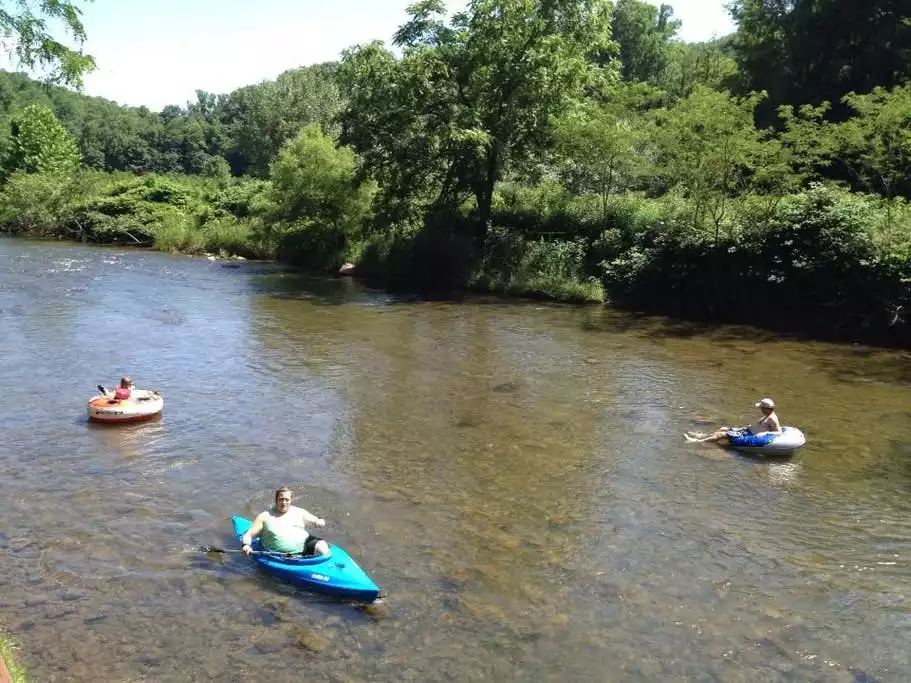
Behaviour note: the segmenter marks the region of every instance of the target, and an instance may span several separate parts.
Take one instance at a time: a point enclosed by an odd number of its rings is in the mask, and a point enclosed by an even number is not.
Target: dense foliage
[[[631,308],[908,344],[911,340],[911,182],[911,59],[911,11],[894,2],[738,0],[730,7],[739,27],[733,35],[698,45],[679,41],[672,7],[633,0],[470,0],[464,11],[448,17],[441,0],[419,0],[387,49],[381,42],[353,46],[336,62],[292,69],[274,79],[221,95],[198,91],[196,101],[155,111],[126,107],[9,73],[0,73],[0,180],[0,221],[7,229],[31,234],[290,260],[313,268],[337,269],[345,260],[388,286],[477,288],[579,301],[611,301]]]

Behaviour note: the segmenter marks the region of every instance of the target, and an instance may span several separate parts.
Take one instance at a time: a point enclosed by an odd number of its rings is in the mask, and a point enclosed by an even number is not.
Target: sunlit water
[[[0,244],[0,565],[0,625],[15,636],[34,681],[534,681],[911,681],[911,602],[911,359],[906,353],[781,340],[747,329],[708,330],[601,310],[483,300],[449,303],[396,299],[348,280],[311,280],[273,266],[1,239]],[[384,606],[368,610],[290,588],[264,575],[239,555],[204,555],[191,550],[206,543],[233,547],[229,516],[256,514],[282,483],[295,487],[299,503],[328,520],[324,535],[345,547],[390,595]],[[785,422],[803,428],[810,443],[790,460],[768,462],[683,443],[683,430],[748,422],[763,395],[775,397]],[[166,396],[163,417],[150,423],[112,428],[87,424],[84,405],[97,383],[112,385],[124,373]]]

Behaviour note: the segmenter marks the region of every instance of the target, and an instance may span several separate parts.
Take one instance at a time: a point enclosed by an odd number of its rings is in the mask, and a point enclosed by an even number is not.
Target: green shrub
[[[5,663],[11,675],[12,683],[27,683],[27,673],[24,667],[17,659],[14,655],[15,645],[13,641],[0,632],[0,657]]]
[[[791,312],[817,315],[820,309],[830,311],[838,324],[879,324],[895,318],[895,313],[907,309],[911,302],[908,279],[911,275],[907,237],[884,236],[882,225],[889,223],[882,214],[892,210],[881,199],[815,184],[806,191],[783,198],[766,224],[744,225],[739,246],[750,262],[750,286],[743,288],[772,296]]]
[[[394,229],[387,232],[377,232],[371,233],[355,246],[350,253],[352,261],[356,265],[359,275],[392,287],[410,284],[414,260],[414,236],[412,231],[398,231]]]
[[[815,184],[807,190],[772,201],[764,197],[746,197],[735,203],[730,212],[730,226],[716,243],[715,236],[693,225],[682,210],[656,210],[665,200],[640,209],[626,229],[610,228],[590,243],[589,264],[597,259],[597,270],[609,297],[621,305],[688,317],[711,317],[772,327],[787,326],[789,322],[826,331],[877,330],[899,335],[908,334],[907,312],[911,307],[911,255],[904,204]]]
[[[318,125],[312,124],[302,128],[298,135],[283,146],[269,168],[272,184],[272,199],[276,207],[276,219],[290,222],[303,221],[325,225],[349,234],[360,231],[368,214],[374,190],[372,183],[363,183],[358,176],[355,156],[350,148],[337,146],[334,140],[323,133]]]
[[[222,210],[239,218],[244,218],[265,215],[276,211],[271,199],[271,184],[268,180],[239,180],[215,193],[211,199],[211,203],[214,208]]]
[[[73,198],[73,184],[69,180],[53,174],[16,172],[9,178],[0,191],[0,224],[11,232],[22,232],[37,237],[50,237],[59,233],[62,221]]]
[[[290,263],[319,270],[336,270],[342,265],[347,245],[346,233],[339,228],[314,222],[301,220],[291,223],[283,223],[272,226],[267,232],[271,242],[275,244],[275,252],[278,259]]]
[[[603,287],[597,279],[585,273],[586,245],[584,240],[557,240],[531,239],[497,225],[489,230],[483,258],[479,266],[469,279],[469,284],[476,288],[519,295],[543,296],[568,301],[604,301],[605,296]]]

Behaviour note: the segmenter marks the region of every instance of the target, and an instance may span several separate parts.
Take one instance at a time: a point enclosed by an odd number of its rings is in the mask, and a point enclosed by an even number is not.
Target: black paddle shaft
[[[199,551],[209,553],[242,553],[243,551],[239,549],[227,549],[215,546],[204,546],[198,549]],[[251,554],[256,555],[265,555],[288,558],[297,557],[302,557],[303,553],[283,553],[263,551],[251,551]]]

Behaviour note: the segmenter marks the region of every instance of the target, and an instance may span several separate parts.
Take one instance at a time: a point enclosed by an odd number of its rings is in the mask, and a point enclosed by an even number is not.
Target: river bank
[[[822,186],[782,198],[759,221],[752,203],[732,204],[724,231],[712,235],[691,225],[688,201],[625,196],[594,212],[586,197],[541,204],[537,194],[499,189],[491,226],[479,243],[470,213],[429,216],[420,226],[329,224],[289,220],[279,207],[270,181],[242,180],[223,182],[194,177],[141,176],[83,172],[77,185],[81,190],[51,211],[29,199],[5,229],[24,236],[148,248],[171,253],[277,261],[318,273],[335,274],[341,269],[389,290],[457,295],[460,290],[571,303],[607,304],[628,311],[671,316],[701,324],[744,324],[802,338],[865,343],[898,348],[911,348],[911,235],[903,227],[911,222],[911,209],[902,204]]]
[[[460,284],[451,280],[444,288],[432,280],[388,271],[374,261],[361,264],[346,262],[336,269],[314,269],[273,258],[264,258],[254,250],[238,249],[250,256],[243,256],[223,250],[219,253],[206,252],[202,246],[185,251],[151,246],[135,246],[113,242],[99,247],[131,248],[175,254],[222,263],[226,267],[232,268],[245,261],[279,264],[307,275],[354,278],[369,286],[380,288],[395,294],[413,294],[428,300],[457,301],[473,295],[491,295],[519,301],[528,300],[586,306],[606,306],[648,318],[658,316],[672,318],[664,327],[681,336],[704,335],[721,326],[737,325],[789,339],[853,344],[858,343],[882,348],[911,349],[911,340],[905,325],[874,328],[865,320],[858,325],[833,324],[832,312],[820,311],[818,315],[793,313],[756,319],[749,307],[727,308],[721,311],[683,310],[674,302],[662,301],[649,302],[607,301],[603,288],[596,282],[581,283],[575,278],[525,281],[505,278],[495,280],[480,276],[468,277]]]
[[[0,633],[0,683],[27,683],[25,670],[17,661],[13,654],[15,646],[12,640]]]

